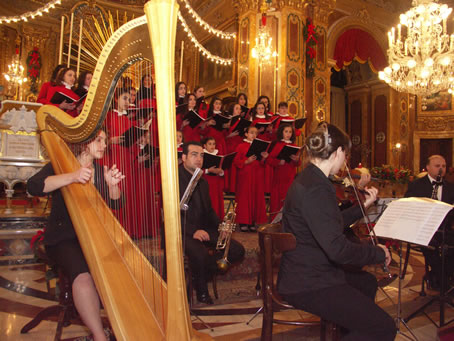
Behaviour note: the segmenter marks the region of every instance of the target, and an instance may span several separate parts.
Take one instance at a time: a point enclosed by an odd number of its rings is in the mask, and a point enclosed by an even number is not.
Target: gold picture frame
[[[438,92],[429,96],[421,97],[423,96],[418,96],[418,108],[417,112],[418,116],[438,116],[448,114],[452,114],[453,112],[452,96],[447,90]]]

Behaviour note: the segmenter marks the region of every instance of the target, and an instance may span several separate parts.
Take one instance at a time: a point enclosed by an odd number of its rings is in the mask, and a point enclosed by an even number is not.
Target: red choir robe
[[[270,193],[271,191],[271,184],[273,173],[273,168],[268,165],[265,165],[265,173],[264,177],[265,185],[265,193]],[[271,141],[275,140],[275,134],[269,131],[268,132],[265,128],[265,132],[259,133],[257,137],[260,139],[267,141]],[[258,123],[266,122],[270,122],[273,121],[269,118],[256,116],[256,119],[253,120],[252,125],[253,126],[254,126]]]
[[[225,187],[228,192],[234,193],[236,190],[236,167],[232,166],[226,173],[225,178]],[[235,152],[237,147],[243,142],[243,138],[240,134],[230,137],[226,137],[225,141],[227,149],[227,154]],[[237,120],[228,130],[227,136],[232,133],[238,124],[240,120]]]
[[[136,152],[134,149],[137,145],[133,143],[129,148],[121,144],[115,144],[109,143],[108,148],[107,161],[110,167],[115,164],[125,177],[122,183],[122,192],[124,199],[124,203],[121,209],[116,212],[114,212],[118,219],[130,236],[135,237],[136,230],[134,226],[134,220],[133,216],[134,212],[134,207],[137,203],[137,199],[134,193],[135,192],[134,167],[135,165],[134,160]],[[121,136],[125,132],[133,125],[131,121],[127,116],[127,112],[121,113],[116,110],[108,111],[105,123],[107,133],[109,137]]]
[[[277,212],[281,210],[288,190],[293,181],[296,174],[296,168],[302,164],[300,160],[296,161],[286,162],[282,165],[280,164],[281,160],[277,158],[277,157],[286,144],[296,146],[289,141],[282,141],[277,142],[265,162],[273,168],[273,174],[270,201],[270,219],[273,220]]]
[[[156,238],[159,235],[162,222],[161,215],[161,192],[159,166],[159,159],[152,150],[149,145],[139,145],[135,144],[134,148],[137,153],[135,160],[135,164],[133,168],[135,184],[134,183],[136,193],[132,224],[134,230],[132,234],[137,238],[141,238],[147,236]],[[138,157],[145,154],[149,154],[149,160],[143,162],[139,162]]]
[[[224,201],[223,197],[224,179],[224,174],[219,175],[210,173],[209,174],[208,169],[204,169],[203,177],[207,180],[209,187],[209,193],[213,209],[221,220],[225,219],[224,218]],[[218,153],[217,148],[212,154],[217,155]],[[208,151],[204,149],[204,153],[209,153]]]
[[[50,104],[59,107],[59,104],[55,104],[51,103],[51,100],[53,96],[56,92],[60,92],[66,94],[77,101],[80,98],[75,92],[63,85],[56,85],[58,86],[51,87],[48,89],[46,98],[47,104]],[[66,112],[73,117],[77,117],[79,114],[76,108],[72,110],[68,110],[64,111]]]
[[[287,114],[286,116],[280,115],[282,114],[277,113],[273,122],[274,128],[274,133],[276,133],[278,129],[281,122],[290,124],[294,127],[295,118]],[[295,129],[295,136],[299,137],[302,133],[300,129]]]
[[[50,82],[46,82],[42,84],[40,91],[37,98],[36,102],[39,103],[44,104],[42,105],[50,104],[50,103],[47,98],[47,95],[49,91],[52,86],[52,83]]]
[[[234,164],[237,169],[236,192],[236,220],[238,224],[242,225],[261,224],[266,223],[267,219],[266,212],[266,207],[264,193],[264,159],[260,161],[256,160],[248,164],[244,164],[247,159],[246,155],[251,143],[250,141],[245,140],[236,148],[237,154],[234,160]]]
[[[184,126],[182,130],[184,141],[187,142],[193,141],[200,142],[201,140],[202,130],[201,125],[205,122],[202,122],[193,128],[192,128],[188,125]],[[207,110],[200,110],[197,112],[202,118],[206,119],[207,117]],[[184,122],[184,117],[183,120]]]

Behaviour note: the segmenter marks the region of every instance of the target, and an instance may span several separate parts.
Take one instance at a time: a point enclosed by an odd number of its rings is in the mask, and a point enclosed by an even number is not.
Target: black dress
[[[54,261],[57,265],[62,267],[63,271],[69,276],[72,282],[80,273],[89,272],[89,270],[81,249],[60,188],[50,193],[44,193],[43,191],[46,178],[55,175],[51,162],[49,163],[27,181],[27,190],[31,195],[38,196],[46,196],[50,194],[52,197],[52,206],[46,229],[44,235],[44,244],[49,258]],[[102,166],[94,163],[95,174],[94,185],[111,207],[116,207],[120,204],[121,200],[110,200],[108,197],[107,185],[104,179],[104,171]]]

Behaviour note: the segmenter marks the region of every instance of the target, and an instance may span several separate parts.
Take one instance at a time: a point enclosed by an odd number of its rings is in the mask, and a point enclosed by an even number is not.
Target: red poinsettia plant
[[[307,59],[306,64],[306,77],[310,78],[314,76],[315,72],[316,54],[316,47],[318,42],[316,38],[315,27],[313,23],[311,18],[307,18],[307,23],[304,27],[303,34],[306,44],[306,55]]]
[[[371,176],[380,179],[384,180],[388,180],[391,182],[397,183],[406,184],[412,180],[412,174],[411,170],[402,168],[397,168],[391,165],[383,165],[380,167],[374,167],[370,170]]]
[[[34,47],[33,50],[28,53],[27,60],[26,59],[27,65],[27,75],[31,82],[30,90],[34,93],[37,93],[37,82],[40,75],[40,70],[42,65],[41,60],[41,56],[38,50],[38,47]]]

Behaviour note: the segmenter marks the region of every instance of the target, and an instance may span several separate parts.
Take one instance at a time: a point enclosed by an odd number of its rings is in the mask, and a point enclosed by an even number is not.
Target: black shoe
[[[204,293],[199,295],[197,295],[197,298],[198,302],[210,305],[213,305],[214,303],[212,299],[208,293]]]
[[[245,232],[249,232],[249,228],[248,225],[240,225],[240,231]]]
[[[249,225],[249,231],[252,232],[257,232],[257,228],[256,225],[252,224],[253,225]]]

